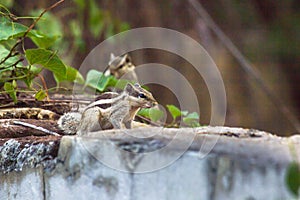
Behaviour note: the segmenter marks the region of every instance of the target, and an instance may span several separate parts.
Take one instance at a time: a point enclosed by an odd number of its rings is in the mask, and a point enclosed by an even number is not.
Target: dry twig
[[[44,133],[56,136],[60,136],[58,133],[48,130],[42,127],[31,124],[25,122],[19,121],[13,121],[14,124],[23,126],[31,128],[37,130],[44,132]]]

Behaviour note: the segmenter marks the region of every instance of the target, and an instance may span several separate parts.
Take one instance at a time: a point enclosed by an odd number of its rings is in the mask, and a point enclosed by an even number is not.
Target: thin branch
[[[44,132],[44,133],[56,136],[60,136],[58,133],[48,130],[42,127],[31,124],[25,122],[19,121],[13,121],[14,124],[19,125],[26,127],[27,127],[37,130]]]
[[[189,2],[192,6],[197,12],[206,24],[216,35],[219,39],[236,59],[240,64],[243,70],[252,77],[253,77],[256,82],[262,89],[266,95],[271,101],[279,110],[290,122],[299,133],[300,131],[300,123],[295,114],[291,112],[282,100],[275,95],[262,78],[260,74],[256,69],[252,67],[251,63],[242,54],[229,38],[225,34],[213,20],[204,8],[198,1],[194,0],[189,0]]]
[[[2,8],[8,13],[0,12],[1,15],[9,17],[10,19],[14,21],[17,20],[17,17],[8,10],[10,9],[8,9],[4,6],[0,4],[0,8]]]
[[[45,81],[43,76],[40,74],[38,74],[39,79],[40,78],[46,93],[47,97],[47,101],[51,100],[49,98],[48,89]]]
[[[19,59],[14,63],[7,67],[7,68],[15,66],[13,67],[16,67],[18,63],[22,62],[24,59],[25,58],[21,58]]]
[[[0,66],[2,64],[11,57],[14,57],[12,56],[13,54],[15,55],[17,54],[14,54],[14,49],[22,42],[22,39],[18,39],[17,41],[11,49],[8,55],[5,57],[0,61]]]
[[[136,115],[136,117],[147,122],[151,125],[159,127],[163,126],[167,125],[165,124],[154,122],[147,118],[140,115]]]
[[[6,78],[2,78],[2,81],[6,81],[4,82],[15,80],[19,80],[27,77],[27,75],[23,75],[23,76],[14,77]],[[1,93],[1,92],[0,91],[0,93]],[[5,93],[5,92],[4,91],[4,93]]]
[[[71,103],[72,102],[77,103],[88,104],[93,100],[95,99],[93,98],[81,98],[75,99],[66,97],[60,98],[54,97],[50,97],[52,98],[48,101],[46,102],[52,103],[50,102],[57,103],[63,102],[67,103]],[[33,98],[21,98],[18,100],[29,101],[37,101]],[[30,93],[34,93],[34,91],[21,91],[25,93],[27,92]],[[0,96],[0,100],[4,100],[6,99]],[[0,94],[3,93],[7,93],[5,92],[0,92]],[[43,102],[45,101],[41,101],[39,102]]]
[[[32,23],[25,33],[24,32],[23,38],[25,38],[29,32],[33,29],[36,24],[41,18],[45,13],[57,6],[61,3],[65,1],[63,0],[61,0],[55,3],[49,7],[43,10],[43,11],[39,16],[34,22],[35,23]]]

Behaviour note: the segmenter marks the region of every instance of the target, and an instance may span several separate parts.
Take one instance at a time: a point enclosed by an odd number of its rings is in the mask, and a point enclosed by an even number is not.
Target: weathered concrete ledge
[[[288,138],[277,137],[268,133],[249,129],[221,127],[203,127],[199,128],[176,129],[148,128],[133,129],[129,131],[113,130],[91,133],[84,137],[66,136],[61,139],[58,155],[53,170],[45,170],[41,167],[31,169],[27,168],[20,172],[13,172],[1,175],[0,188],[0,199],[25,199],[29,196],[33,199],[126,199],[130,200],[145,199],[292,199],[292,195],[288,190],[285,183],[285,174],[288,165],[300,155],[299,143],[300,137],[296,136]]]

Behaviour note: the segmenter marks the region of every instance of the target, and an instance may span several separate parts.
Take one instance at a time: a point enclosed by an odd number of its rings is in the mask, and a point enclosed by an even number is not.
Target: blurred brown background
[[[239,64],[198,14],[188,1],[178,0],[118,0],[114,1],[104,0],[99,1],[95,0],[67,0],[49,13],[51,21],[56,23],[46,25],[52,34],[60,34],[61,38],[53,48],[59,49],[59,53],[66,62],[74,67],[79,67],[83,60],[90,50],[106,38],[119,32],[133,28],[148,26],[163,27],[173,29],[188,35],[203,45],[216,63],[222,75],[226,89],[228,109],[225,126],[237,126],[260,129],[272,132],[279,135],[290,135],[298,132],[282,113],[273,104],[253,78],[243,70]],[[296,116],[300,120],[300,92],[299,88],[300,72],[300,3],[296,0],[279,1],[265,0],[250,0],[246,1],[228,0],[220,0],[210,1],[198,0],[219,26],[260,73],[263,79],[273,93],[281,99]],[[201,112],[201,124],[208,124],[210,117],[210,100],[207,89],[201,77],[196,76],[189,64],[177,56],[170,53],[154,50],[132,51],[133,62],[137,65],[152,62],[162,63],[175,68],[188,78],[196,91],[199,99]],[[45,8],[54,3],[53,0],[36,1],[24,0],[0,0],[18,16],[27,16],[35,10]],[[163,96],[161,90],[166,90],[153,85],[151,90],[162,105],[169,104],[176,104],[176,100],[171,100],[172,94],[165,91]]]

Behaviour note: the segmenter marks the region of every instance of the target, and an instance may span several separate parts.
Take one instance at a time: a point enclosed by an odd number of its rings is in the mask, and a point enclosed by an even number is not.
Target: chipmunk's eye
[[[121,66],[120,64],[118,68],[121,69],[124,67],[124,64],[121,64]]]
[[[142,93],[141,93],[137,96],[140,98],[146,98],[146,96]]]

